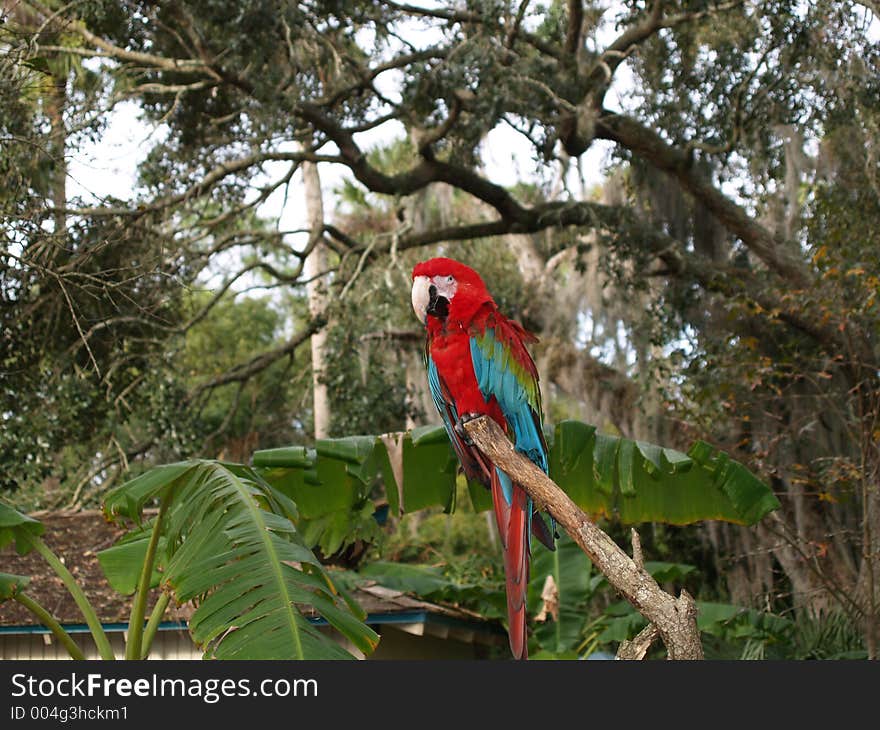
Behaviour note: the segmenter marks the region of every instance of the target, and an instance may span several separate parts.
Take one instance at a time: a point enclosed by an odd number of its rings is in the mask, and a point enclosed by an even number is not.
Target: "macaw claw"
[[[473,446],[475,445],[464,427],[465,424],[482,416],[483,414],[471,412],[461,415],[454,428],[456,432],[467,446]]]

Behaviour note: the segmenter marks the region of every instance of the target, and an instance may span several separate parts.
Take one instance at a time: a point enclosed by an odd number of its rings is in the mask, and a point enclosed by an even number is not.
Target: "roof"
[[[32,517],[41,521],[46,528],[42,538],[76,578],[103,623],[128,622],[131,597],[119,594],[107,582],[97,558],[97,552],[109,547],[127,531],[123,528],[107,521],[99,510],[85,510],[76,512],[32,513]],[[83,616],[60,579],[42,557],[33,551],[24,556],[19,555],[10,547],[0,552],[3,572],[31,577],[26,592],[44,607],[63,624],[83,623]],[[15,601],[0,602],[0,626],[29,625],[38,623],[31,613]],[[172,620],[185,620],[189,612],[169,607],[168,617]],[[159,591],[154,590],[149,598],[147,611],[151,610]]]
[[[49,547],[58,555],[80,584],[96,611],[102,623],[109,628],[126,628],[129,617],[131,597],[118,594],[106,581],[97,557],[98,552],[114,544],[126,531],[124,527],[108,522],[102,513],[95,509],[73,512],[35,513],[31,515],[42,522],[46,528],[43,538]],[[499,624],[461,607],[428,602],[411,595],[379,585],[374,581],[366,581],[350,593],[368,615],[367,624],[431,624],[435,627],[504,636]],[[83,623],[83,617],[69,593],[51,568],[35,551],[21,557],[10,547],[0,552],[0,562],[3,572],[32,577],[26,592],[55,616],[61,624],[75,626]],[[16,627],[31,627],[39,625],[32,613],[15,601],[0,602],[0,632],[6,633]],[[180,627],[193,611],[190,605],[176,607],[172,602],[165,617],[165,625]],[[149,599],[147,613],[151,609],[159,590],[153,590]],[[313,612],[310,618],[317,624],[323,623],[323,619]]]

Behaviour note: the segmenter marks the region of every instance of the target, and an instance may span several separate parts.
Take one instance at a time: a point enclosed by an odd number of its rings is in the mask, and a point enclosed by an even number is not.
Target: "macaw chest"
[[[470,338],[465,332],[446,335],[439,335],[432,338],[430,345],[430,354],[441,377],[454,395],[463,388],[477,390],[477,384],[474,372],[470,347]]]
[[[483,413],[503,418],[493,397],[488,403],[479,388],[474,370],[471,350],[470,337],[466,332],[455,332],[455,333],[435,335],[430,342],[430,355],[435,364],[440,378],[446,386],[459,414],[476,413]]]

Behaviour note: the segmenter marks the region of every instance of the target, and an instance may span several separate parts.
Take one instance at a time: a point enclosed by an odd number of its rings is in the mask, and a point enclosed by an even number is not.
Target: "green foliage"
[[[14,596],[27,586],[30,581],[30,577],[16,575],[5,573],[0,573],[0,602],[14,598]]]
[[[589,615],[588,604],[594,593],[593,584],[591,580],[592,564],[577,544],[568,535],[563,535],[556,542],[556,550],[551,551],[536,541],[532,543],[532,557],[528,596],[529,616],[541,616],[542,607],[544,620],[535,623],[533,637],[542,650],[558,655],[575,650],[582,641],[584,627]],[[547,584],[548,578],[552,578],[551,605],[542,604],[542,592]]]
[[[570,421],[558,424],[550,446],[550,475],[586,513],[611,516],[627,524],[657,521],[683,525],[708,518],[752,525],[779,505],[769,488],[739,464],[701,442],[694,445],[690,456],[662,447],[599,434],[588,424]],[[381,474],[386,496],[394,511],[410,511],[435,505],[450,509],[455,491],[457,462],[442,426],[421,428],[390,439],[365,436],[319,441],[314,452],[295,449],[261,451],[254,454],[254,466],[272,468],[264,476],[285,489],[309,518],[352,509],[365,498]]]
[[[133,595],[137,589],[143,566],[147,559],[148,545],[155,523],[155,517],[140,527],[129,531],[112,546],[98,552],[97,557],[103,573],[114,590],[125,595]],[[154,563],[148,584],[151,589],[159,586],[162,575]],[[159,540],[158,547],[160,554],[166,549],[166,541],[163,535]]]
[[[198,407],[188,418],[190,430],[200,442],[198,452],[216,454],[233,461],[244,461],[256,445],[270,447],[307,439],[311,434],[309,366],[307,353],[303,352],[276,363],[243,382],[234,381],[212,390],[197,400]],[[276,345],[291,321],[300,327],[306,315],[304,297],[292,296],[280,300],[270,297],[244,297],[221,299],[215,303],[207,292],[201,292],[193,295],[187,306],[194,318],[209,308],[201,320],[186,333],[179,366],[189,390],[233,370],[237,365]]]
[[[572,421],[558,423],[550,455],[550,474],[582,509],[592,514],[618,517],[624,524],[659,520],[673,524],[685,524],[702,519],[715,519],[752,524],[780,505],[768,488],[743,467],[703,442],[696,442],[687,455],[673,450],[597,433],[595,427]]]
[[[26,554],[33,547],[29,536],[39,536],[45,531],[42,523],[16,510],[0,501],[0,549],[14,542],[17,551],[21,554]]]
[[[369,564],[357,572],[358,580],[371,580],[390,588],[415,594],[427,600],[453,603],[478,611],[483,617],[499,619],[506,615],[506,602],[503,583],[481,579],[473,580],[477,576],[472,575],[464,580],[449,573],[451,563],[444,566],[398,563],[377,561]]]
[[[378,636],[362,622],[366,615],[344,591],[337,587],[302,540],[290,518],[297,519],[296,505],[248,468],[216,462],[190,462],[157,467],[111,492],[104,504],[108,518],[126,517],[140,523],[144,507],[157,498],[162,505],[157,516],[125,535],[117,544],[98,553],[99,562],[112,587],[123,594],[135,594],[132,620],[142,624],[145,591],[158,585],[181,603],[193,601],[197,606],[189,622],[192,639],[212,658],[310,659],[351,657],[311,623],[305,611],[314,611],[368,655],[378,643]],[[112,658],[112,652],[91,605],[61,561],[37,538],[44,530],[42,524],[0,502],[0,549],[14,541],[20,553],[35,547],[56,570],[86,616],[104,658]],[[74,652],[78,651],[48,611],[26,596],[19,599]],[[30,580],[26,577],[0,574],[0,600],[14,599]],[[142,649],[140,644],[125,655],[140,659]]]
[[[161,570],[163,587],[173,593],[178,602],[197,601],[197,607],[189,622],[193,640],[204,649],[208,658],[343,658],[348,655],[308,621],[300,606],[310,606],[363,651],[370,653],[379,639],[362,621],[364,616],[354,603],[338,590],[311,551],[305,545],[291,519],[296,517],[296,506],[249,468],[215,462],[193,462],[165,467],[160,473],[150,472],[111,492],[103,505],[108,516],[139,520],[144,506],[152,499],[161,499],[166,516],[158,528],[165,539],[157,554],[156,567]],[[148,539],[146,531],[133,540],[125,541],[126,550]],[[136,561],[141,553],[135,548],[127,556]],[[126,585],[116,570],[116,585]],[[110,562],[126,557],[117,551]]]
[[[323,373],[321,379],[328,387],[331,419],[330,432],[334,437],[354,433],[397,431],[403,427],[407,416],[407,394],[405,378],[401,377],[403,353],[388,340],[382,337],[382,332],[394,327],[399,316],[399,292],[380,284],[361,291],[348,301],[334,306],[332,322],[327,333],[327,360],[332,364]]]

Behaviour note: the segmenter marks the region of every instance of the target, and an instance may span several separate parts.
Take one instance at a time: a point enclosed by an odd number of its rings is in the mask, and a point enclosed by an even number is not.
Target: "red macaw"
[[[553,535],[524,490],[485,458],[468,437],[461,424],[483,414],[495,420],[515,443],[515,448],[547,473],[547,448],[542,428],[541,398],[537,370],[525,344],[538,341],[519,324],[501,314],[480,276],[468,266],[449,258],[435,258],[417,264],[413,271],[412,303],[416,314],[427,330],[425,357],[430,391],[467,478],[480,481],[491,490],[495,515],[504,552],[510,647],[515,658],[527,658],[526,631],[526,603],[529,573],[530,533],[554,550]]]

